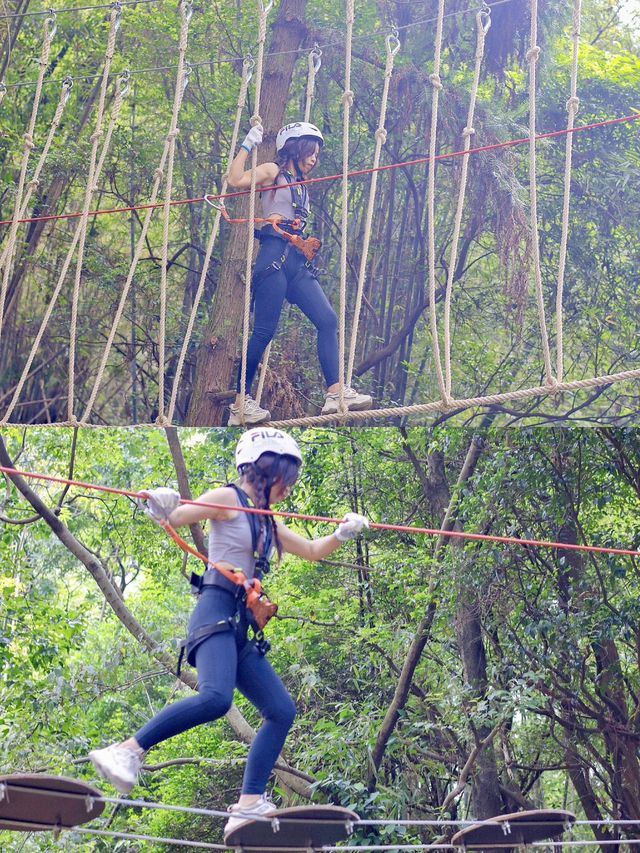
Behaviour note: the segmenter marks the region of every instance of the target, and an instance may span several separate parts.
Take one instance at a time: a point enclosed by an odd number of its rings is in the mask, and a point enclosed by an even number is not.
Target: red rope
[[[524,546],[544,547],[595,553],[603,553],[639,557],[640,550],[627,549],[512,537],[495,535],[471,533],[463,531],[446,530],[371,522],[369,528],[402,532],[415,535],[420,534],[494,542]],[[0,472],[13,476],[19,476],[42,480],[141,499],[145,497],[144,493],[87,483],[64,478],[24,471],[8,467],[0,466]],[[343,519],[290,512],[269,510],[238,506],[236,511],[296,519],[322,522],[339,525]],[[181,499],[182,504],[225,510],[230,510],[228,505]]]
[[[566,129],[536,135],[535,140],[538,141],[611,125],[640,119],[640,112],[630,115]],[[529,136],[519,139],[473,148],[468,151],[463,150],[437,155],[434,160],[439,161],[469,154],[473,154],[492,151],[523,144],[529,143]],[[392,164],[383,165],[378,167],[356,170],[347,173],[348,177],[362,176],[374,172],[424,164],[428,163],[431,158],[425,157]],[[250,194],[248,189],[235,192],[169,201],[172,206],[203,202],[207,199],[216,200],[239,197]],[[156,203],[109,209],[98,209],[90,212],[88,216],[94,216],[163,207],[164,201]],[[50,215],[18,219],[18,224],[26,223],[78,218],[82,213],[75,213]],[[334,180],[342,179],[342,173],[294,182],[289,186],[298,186]],[[0,220],[0,226],[9,225],[15,221],[11,220]],[[269,187],[260,188],[260,191],[276,190],[278,186],[274,185]]]

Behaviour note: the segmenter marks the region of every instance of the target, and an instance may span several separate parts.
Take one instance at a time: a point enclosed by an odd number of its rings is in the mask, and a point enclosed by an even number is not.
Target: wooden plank
[[[452,844],[469,848],[478,848],[495,846],[512,847],[529,844],[535,841],[559,837],[576,818],[570,811],[547,809],[545,810],[532,810],[497,816],[484,822],[480,822],[464,828],[453,836],[451,840]]]
[[[35,831],[70,828],[90,821],[101,814],[105,804],[94,799],[102,796],[100,791],[79,780],[42,774],[14,774],[0,776],[0,829],[20,831]]]
[[[292,807],[279,810],[267,816],[268,820],[248,820],[225,837],[225,843],[229,848],[246,851],[255,850],[264,853],[272,853],[284,849],[288,851],[305,851],[319,848],[325,845],[334,845],[340,841],[346,840],[352,832],[352,824],[359,819],[357,814],[349,809],[328,805],[314,805]]]

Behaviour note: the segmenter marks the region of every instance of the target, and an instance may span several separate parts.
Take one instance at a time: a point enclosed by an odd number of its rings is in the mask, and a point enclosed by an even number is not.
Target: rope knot
[[[387,139],[387,130],[384,128],[378,128],[375,132],[374,136],[376,140],[380,140],[381,144],[385,144]]]
[[[256,114],[251,117],[250,121],[251,127],[253,127],[257,125],[262,125],[262,119],[260,115]]]
[[[166,415],[160,414],[156,419],[155,423],[157,426],[166,427],[171,425],[171,422]]]
[[[435,89],[442,90],[443,86],[440,75],[435,72],[429,75],[429,80],[432,85]]]
[[[157,168],[154,172],[154,178],[161,180],[164,178],[164,172],[161,168]]]
[[[474,135],[475,135],[476,131],[475,128],[466,126],[465,127],[462,132],[462,136],[465,138],[468,138]]]
[[[175,128],[175,129],[168,132],[167,135],[167,139],[168,141],[172,141],[176,139],[180,132],[180,128]]]
[[[566,105],[567,110],[573,110],[577,111],[580,103],[580,99],[576,96],[572,96],[567,100]]]
[[[541,52],[541,48],[537,45],[531,47],[526,54],[526,59],[529,61],[537,62]]]
[[[29,133],[25,133],[23,138],[24,140],[24,144],[25,148],[33,149],[35,146],[32,135]]]
[[[102,129],[96,129],[92,135],[90,136],[90,140],[91,142],[95,142],[99,141],[102,135]]]
[[[33,179],[29,181],[27,185],[31,190],[35,190],[40,185],[40,181],[37,179]]]
[[[354,102],[354,92],[351,90],[346,90],[343,94],[341,100],[343,105],[351,107]]]

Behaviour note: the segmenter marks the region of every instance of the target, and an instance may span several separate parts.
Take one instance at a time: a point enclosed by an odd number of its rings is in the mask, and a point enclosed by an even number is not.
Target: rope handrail
[[[535,138],[536,142],[591,130],[623,123],[640,120],[640,111],[627,115],[576,126],[570,130],[564,129],[537,134]],[[466,153],[473,154],[485,153],[531,143],[528,136],[472,148],[467,152],[463,149],[436,155],[435,160],[440,161],[462,156]],[[249,194],[249,190],[240,190],[230,193],[213,194],[178,200],[172,200],[171,205],[176,206],[204,202],[208,199],[217,200],[236,198]],[[93,216],[132,212],[163,206],[163,202],[140,205],[94,210],[88,215]],[[380,165],[375,171],[381,172],[427,164],[431,158],[421,157],[389,164]],[[18,223],[28,223],[42,221],[52,221],[80,217],[80,213],[46,215],[19,219]],[[292,182],[291,186],[300,186],[326,182],[342,178],[341,173],[327,176],[320,176],[299,181]],[[369,168],[350,170],[348,174],[351,178],[371,174],[373,170]],[[14,219],[0,220],[0,226],[11,225]],[[266,191],[276,189],[275,185],[260,189]]]
[[[626,549],[609,546],[598,546],[537,539],[474,533],[462,531],[410,526],[370,521],[370,529],[405,533],[413,535],[424,535],[493,542],[531,547],[541,547],[592,553],[609,553],[623,556],[640,557],[640,551],[635,549]],[[23,470],[0,465],[0,472],[12,476],[17,476],[129,497],[138,500],[145,500],[145,491],[139,492]],[[233,507],[239,512],[339,525],[344,519],[325,516],[251,507]],[[229,510],[229,505],[181,498],[180,504],[216,509]]]
[[[258,146],[254,144],[251,151],[250,181],[249,196],[249,209],[247,221],[247,241],[245,261],[244,294],[239,399],[238,406],[241,422],[245,423],[246,382],[251,309],[252,271],[254,244],[254,228],[256,193],[256,175]],[[266,40],[266,25],[267,17],[273,5],[273,0],[261,0],[257,0],[259,13],[258,34],[258,55],[256,65],[256,76],[254,100],[254,114],[250,119],[251,128],[263,123],[260,113],[262,82],[264,63],[264,47]]]

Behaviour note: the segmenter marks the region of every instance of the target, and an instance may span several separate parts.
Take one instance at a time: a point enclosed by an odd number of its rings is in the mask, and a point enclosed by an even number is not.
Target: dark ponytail
[[[275,161],[279,168],[278,176],[283,173],[289,161],[293,161],[297,172],[299,161],[311,156],[315,150],[318,144],[318,140],[312,137],[290,138],[276,155]]]
[[[271,505],[271,489],[277,482],[286,487],[292,486],[298,478],[300,464],[298,460],[291,456],[278,454],[271,452],[265,452],[255,462],[242,465],[240,471],[243,481],[252,486],[255,496],[255,506],[261,509],[269,509]],[[271,522],[273,530],[273,536],[279,560],[282,556],[282,548],[279,540],[275,518],[259,515],[260,523],[260,534],[258,544],[258,550],[261,554],[266,535],[267,524]]]

